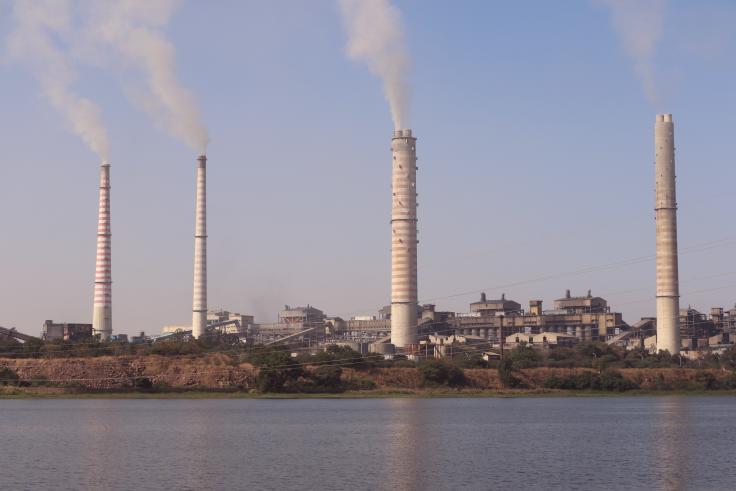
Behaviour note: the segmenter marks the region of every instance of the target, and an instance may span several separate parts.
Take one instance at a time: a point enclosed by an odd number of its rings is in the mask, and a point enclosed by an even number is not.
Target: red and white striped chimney
[[[110,165],[104,161],[100,168],[99,203],[97,237],[96,267],[94,289],[93,320],[93,332],[100,335],[100,339],[104,341],[109,340],[112,334],[112,304],[111,299],[112,295],[111,288],[112,283],[111,276],[111,227],[110,204]]]
[[[198,158],[198,163],[196,179],[195,231],[194,274],[192,332],[193,337],[198,338],[205,333],[207,318],[207,264],[206,241],[207,237],[206,224],[206,156],[201,154]]]

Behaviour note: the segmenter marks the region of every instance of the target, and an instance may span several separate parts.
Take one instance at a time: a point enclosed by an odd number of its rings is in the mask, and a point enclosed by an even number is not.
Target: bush
[[[546,378],[544,382],[545,388],[553,389],[576,390],[615,391],[625,391],[639,388],[638,384],[625,378],[618,370],[605,370],[599,374],[593,372],[587,371],[581,373],[564,376],[551,375]]]
[[[452,364],[439,360],[428,360],[419,364],[419,369],[422,385],[429,386],[448,385],[446,386],[457,387],[465,385],[466,381],[464,373],[462,369]]]
[[[357,369],[366,369],[371,367],[375,358],[374,356],[369,357],[365,357],[349,347],[336,345],[328,345],[324,352],[317,353],[315,356],[311,357],[311,361],[321,364],[328,364],[346,366]]]
[[[284,351],[264,351],[252,354],[250,359],[260,369],[256,379],[256,386],[260,392],[283,392],[287,390],[286,384],[291,381],[292,382],[300,378],[304,373],[303,368],[294,361],[288,353]]]
[[[19,377],[16,372],[7,367],[0,367],[0,385],[17,385],[19,382]]]
[[[610,369],[604,371],[592,380],[591,387],[594,390],[611,391],[615,391],[619,392],[637,389],[640,388],[636,383],[627,379],[617,370]]]
[[[136,377],[133,381],[133,388],[138,389],[148,390],[152,389],[154,385],[151,379],[147,377]]]
[[[721,388],[719,382],[713,374],[709,372],[698,372],[695,377],[695,381],[699,388],[705,390],[717,390]]]
[[[314,371],[313,376],[314,381],[317,388],[329,392],[333,392],[342,390],[342,385],[341,381],[342,369],[338,366],[323,365],[319,367]]]
[[[345,388],[349,390],[359,391],[364,390],[372,390],[376,388],[375,382],[369,379],[361,377],[354,377],[349,379],[345,385]]]
[[[172,340],[170,341],[161,341],[153,343],[150,347],[149,351],[151,354],[155,354],[165,356],[200,354],[203,350],[197,342],[193,342],[177,340]]]
[[[509,357],[512,362],[514,369],[518,369],[534,367],[539,365],[540,357],[539,353],[533,348],[530,346],[522,345],[515,348],[509,353]]]
[[[499,362],[497,370],[499,375],[499,377],[503,386],[509,388],[519,388],[523,386],[521,380],[514,376],[513,371],[513,361],[509,358],[504,358]]]

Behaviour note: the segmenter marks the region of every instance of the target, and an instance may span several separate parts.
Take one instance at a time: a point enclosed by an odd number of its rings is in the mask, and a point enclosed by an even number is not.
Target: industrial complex
[[[391,263],[390,304],[379,309],[376,315],[354,316],[348,319],[329,315],[314,306],[293,307],[286,305],[274,323],[259,323],[253,316],[224,310],[207,310],[206,155],[197,158],[195,209],[195,235],[192,321],[191,325],[166,325],[159,334],[134,336],[130,341],[153,342],[174,338],[189,339],[212,335],[227,335],[244,344],[319,346],[329,344],[348,344],[362,353],[373,352],[392,357],[399,353],[408,356],[447,356],[455,344],[482,343],[502,353],[504,348],[522,343],[546,349],[589,341],[605,342],[628,348],[693,356],[702,351],[723,349],[736,342],[736,308],[712,307],[708,316],[692,308],[680,309],[679,302],[674,126],[672,114],[658,114],[654,125],[656,276],[656,315],[630,324],[601,297],[591,294],[573,295],[569,289],[546,310],[542,299],[530,299],[527,307],[503,294],[492,300],[483,293],[463,312],[438,311],[434,304],[420,304],[418,295],[417,232],[417,171],[416,140],[410,129],[398,129],[393,132],[391,144],[392,160]],[[95,337],[102,341],[129,341],[126,335],[113,336],[112,315],[110,165],[104,161],[100,168],[98,220],[92,324],[45,321],[41,334],[42,339],[70,341]],[[2,328],[0,337],[24,342],[30,337],[13,329]]]

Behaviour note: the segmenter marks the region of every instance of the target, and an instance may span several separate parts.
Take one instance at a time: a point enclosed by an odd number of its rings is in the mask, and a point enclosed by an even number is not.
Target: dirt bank
[[[250,389],[254,386],[255,370],[250,364],[234,362],[228,355],[215,353],[198,356],[185,356],[167,357],[155,355],[143,356],[114,356],[86,358],[22,359],[0,359],[0,367],[7,367],[18,375],[21,381],[36,385],[76,387],[95,390],[131,388],[137,380],[146,379],[155,387],[227,389]]]
[[[114,356],[90,358],[18,359],[0,359],[0,370],[4,367],[17,374],[22,386],[40,387],[50,391],[111,391],[135,388],[151,388],[159,391],[206,390],[250,391],[254,389],[257,371],[253,366],[220,353],[212,353],[201,355],[171,356]],[[702,384],[704,373],[714,380],[721,381],[733,376],[730,372],[719,370],[706,370],[665,368],[661,369],[621,369],[621,374],[642,390],[689,390],[702,389],[695,382]],[[414,368],[379,368],[368,371],[343,370],[343,381],[367,380],[373,382],[375,392],[418,392],[436,390],[424,387],[419,371]],[[534,391],[545,389],[545,382],[552,376],[563,377],[596,371],[583,368],[532,368],[513,372],[525,390]],[[499,391],[504,389],[496,369],[465,369],[467,382],[464,391]]]

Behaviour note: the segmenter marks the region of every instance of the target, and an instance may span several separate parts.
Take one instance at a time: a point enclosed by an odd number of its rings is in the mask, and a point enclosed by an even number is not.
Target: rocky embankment
[[[88,358],[0,359],[0,370],[7,369],[18,375],[17,381],[8,385],[5,389],[16,388],[75,392],[122,391],[138,389],[175,392],[186,391],[251,391],[255,389],[258,369],[222,353],[211,353],[202,355],[170,356],[151,355],[143,356],[111,356]],[[735,376],[730,371],[663,368],[659,369],[622,369],[617,371],[626,379],[634,383],[640,390],[697,390],[703,387],[703,382],[714,381],[723,388],[730,376],[732,385]],[[417,368],[395,368],[363,370],[342,369],[342,379],[346,387],[360,386],[357,381],[370,381],[372,390],[382,392],[416,392],[437,391],[438,387],[426,387]],[[515,392],[548,390],[550,377],[569,378],[589,372],[594,373],[599,371],[583,368],[531,368],[514,371],[514,375],[521,383]],[[464,369],[465,385],[452,391],[470,392],[506,390],[496,369]]]
[[[20,381],[35,386],[50,386],[96,390],[123,389],[148,385],[160,389],[240,389],[247,390],[253,387],[256,373],[252,365],[245,363],[238,363],[225,354],[214,353],[200,356],[111,356],[87,358],[15,359],[0,359],[0,367],[6,367],[17,374]]]

